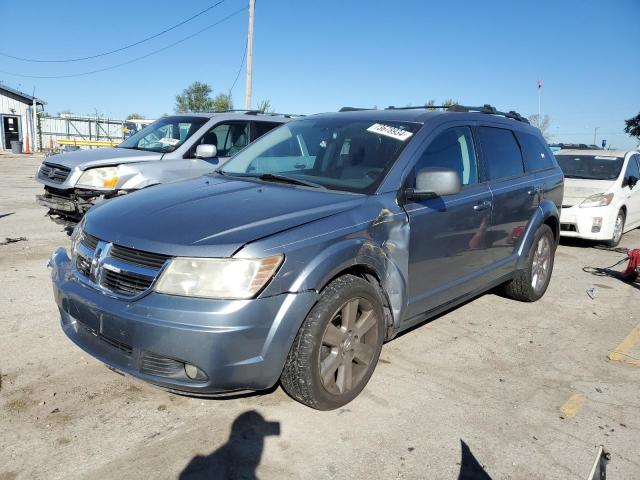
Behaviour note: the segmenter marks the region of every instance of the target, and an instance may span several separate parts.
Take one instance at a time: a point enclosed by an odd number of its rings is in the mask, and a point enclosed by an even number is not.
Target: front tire
[[[295,338],[281,376],[281,385],[292,398],[310,407],[321,410],[330,410],[338,408],[353,400],[364,388],[376,367],[384,338],[384,316],[381,298],[377,289],[364,279],[351,275],[345,275],[334,280],[324,289],[318,302],[310,312]]]
[[[617,247],[622,239],[625,224],[626,216],[623,210],[620,210],[617,215],[614,225],[613,238],[605,243],[608,247]]]
[[[549,283],[553,269],[556,244],[553,232],[548,225],[544,224],[537,229],[534,239],[533,245],[530,249],[525,269],[517,273],[515,277],[504,285],[504,291],[507,296],[518,301],[529,302],[534,302],[541,298],[545,293]]]

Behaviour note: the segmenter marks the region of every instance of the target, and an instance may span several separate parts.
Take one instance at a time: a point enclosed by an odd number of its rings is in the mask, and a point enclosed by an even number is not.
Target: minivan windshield
[[[348,117],[321,117],[298,120],[279,127],[248,146],[229,161],[217,172],[224,175],[260,178],[267,181],[283,182],[357,193],[373,193],[399,155],[423,124],[410,122],[365,120]]]
[[[160,119],[133,135],[117,146],[120,148],[125,148],[157,152],[165,153],[174,151],[207,122],[209,119],[205,117],[191,116],[173,116]]]
[[[564,174],[565,178],[571,178],[601,180],[613,180],[617,179],[621,171],[624,162],[623,158],[612,156],[576,155],[560,155],[556,154],[555,156]]]

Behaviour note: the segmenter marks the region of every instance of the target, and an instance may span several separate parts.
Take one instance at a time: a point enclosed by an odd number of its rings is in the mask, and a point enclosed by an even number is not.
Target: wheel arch
[[[539,227],[544,224],[548,225],[553,232],[556,245],[558,244],[560,237],[560,217],[557,206],[550,199],[545,199],[539,205],[529,222],[521,243],[517,250],[518,258],[516,269],[521,269],[525,267],[529,252],[533,245],[535,234]]]

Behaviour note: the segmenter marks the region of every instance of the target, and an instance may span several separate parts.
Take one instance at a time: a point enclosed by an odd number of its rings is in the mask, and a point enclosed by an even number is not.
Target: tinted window
[[[253,122],[253,138],[254,140],[260,137],[269,131],[281,125],[280,123],[266,122]]]
[[[526,171],[530,172],[542,170],[554,167],[550,152],[538,137],[526,133],[516,132],[516,136],[521,146]]]
[[[574,178],[600,180],[613,180],[618,179],[625,159],[613,156],[591,155],[572,155],[562,154],[555,157],[564,174],[565,178]]]
[[[487,173],[490,180],[496,180],[521,175],[523,172],[523,166],[521,152],[518,144],[513,134],[510,130],[490,127],[479,127],[484,157],[486,163]]]
[[[638,155],[635,155],[630,158],[625,174],[625,181],[627,181],[629,177],[633,176],[638,179],[640,179],[640,173],[638,163]]]
[[[454,127],[443,132],[430,143],[427,149],[422,155],[416,165],[415,169],[415,173],[426,167],[441,167],[451,169],[458,172],[463,185],[465,185],[477,183],[477,168],[476,157],[471,132],[468,127]]]

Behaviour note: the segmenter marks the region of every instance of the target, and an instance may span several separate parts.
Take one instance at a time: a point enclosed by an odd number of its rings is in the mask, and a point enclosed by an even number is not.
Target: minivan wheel
[[[544,224],[537,229],[532,247],[531,247],[525,268],[517,273],[515,277],[504,285],[504,291],[507,296],[516,300],[528,302],[532,302],[541,298],[545,293],[549,283],[553,269],[556,244],[553,232],[548,225]]]
[[[610,247],[614,247],[618,246],[622,238],[623,234],[626,217],[624,211],[620,210],[617,215],[614,225],[614,229],[612,239],[606,242],[605,241],[606,245]]]
[[[377,289],[366,280],[352,275],[344,275],[331,282],[322,292],[320,299],[308,315],[294,341],[281,376],[281,384],[287,393],[299,402],[318,410],[333,410],[353,400],[367,384],[377,364],[384,338],[384,317],[382,303]]]

